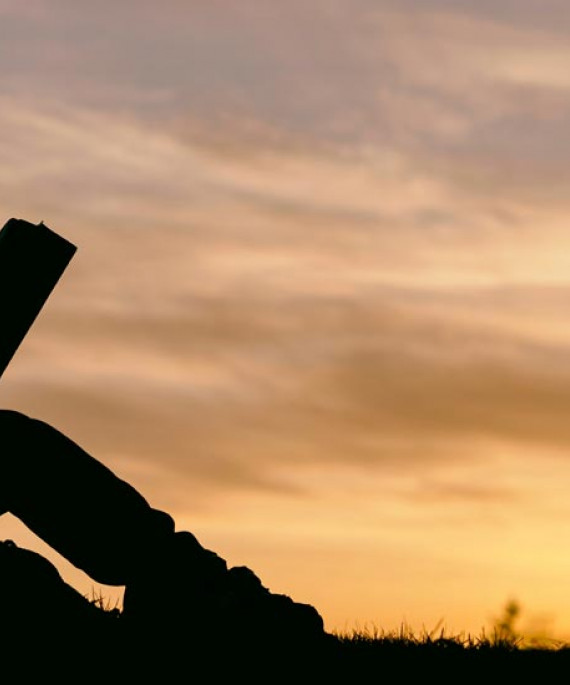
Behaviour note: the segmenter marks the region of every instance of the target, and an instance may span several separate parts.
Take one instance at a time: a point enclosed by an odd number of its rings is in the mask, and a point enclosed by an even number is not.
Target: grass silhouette
[[[187,626],[156,626],[162,640],[146,632],[129,631],[122,625],[120,609],[98,594],[89,600],[100,609],[104,620],[93,633],[81,634],[74,646],[77,653],[81,653],[80,645],[88,645],[87,653],[98,656],[105,682],[139,682],[201,682],[216,683],[245,678],[245,682],[279,683],[283,682],[306,683],[384,683],[389,677],[402,683],[431,682],[434,677],[439,682],[473,682],[475,678],[489,682],[542,682],[570,669],[570,645],[560,640],[546,640],[541,644],[495,627],[489,634],[483,630],[478,636],[466,633],[450,634],[440,623],[430,630],[415,631],[404,623],[398,630],[386,631],[375,626],[327,634],[324,643],[293,651],[290,644],[272,643],[264,633],[264,626],[259,626],[259,633],[246,636],[229,634],[222,622],[216,631],[201,635],[186,632]],[[91,671],[98,666],[91,660]]]
[[[49,614],[25,602],[26,611],[9,614],[0,594],[0,651],[5,663],[18,663],[20,682],[34,682],[52,677],[58,682],[153,683],[224,683],[229,682],[300,683],[383,683],[389,678],[401,683],[438,682],[542,682],[560,679],[558,674],[570,672],[570,645],[560,640],[526,638],[515,630],[515,618],[520,614],[510,602],[491,632],[450,634],[441,621],[432,628],[415,631],[404,622],[398,630],[387,631],[375,625],[338,632],[326,633],[320,638],[305,642],[284,631],[272,634],[267,626],[245,621],[246,630],[232,622],[224,623],[223,611],[206,625],[176,609],[165,611],[163,621],[129,621],[118,604],[107,600],[102,592],[93,591],[83,599],[92,609],[79,622],[48,601]],[[26,585],[21,585],[19,591],[26,593]]]
[[[293,648],[289,642],[272,642],[262,625],[253,635],[233,634],[222,624],[203,633],[189,630],[192,617],[175,625],[160,625],[149,631],[147,626],[141,632],[123,622],[122,611],[99,594],[89,600],[100,612],[102,620],[80,630],[70,625],[63,631],[55,615],[49,630],[37,632],[26,630],[2,636],[3,656],[26,664],[28,679],[22,678],[21,683],[53,675],[60,682],[81,682],[78,673],[89,675],[89,682],[122,683],[224,683],[228,682],[267,683],[369,684],[396,681],[400,683],[447,682],[541,682],[560,679],[558,674],[570,670],[570,645],[554,639],[539,645],[495,628],[490,634],[450,634],[440,625],[416,632],[404,623],[398,630],[385,631],[375,626],[348,631],[327,633],[322,643]]]

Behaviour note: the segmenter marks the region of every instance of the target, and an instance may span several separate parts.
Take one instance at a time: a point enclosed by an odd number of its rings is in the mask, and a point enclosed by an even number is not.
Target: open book
[[[41,223],[37,225],[18,219],[9,219],[0,232],[0,376],[2,375],[26,334],[76,251],[77,247]]]

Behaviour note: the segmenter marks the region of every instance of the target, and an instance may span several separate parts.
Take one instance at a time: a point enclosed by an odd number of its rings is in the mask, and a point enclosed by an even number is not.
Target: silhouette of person
[[[0,514],[10,512],[55,550],[100,584],[125,586],[123,618],[139,626],[165,625],[165,621],[173,617],[191,619],[199,632],[221,620],[230,628],[258,627],[281,634],[293,630],[298,639],[324,635],[323,620],[313,606],[294,602],[288,596],[271,593],[248,567],[227,568],[226,562],[213,552],[204,548],[189,531],[176,532],[173,518],[165,512],[152,508],[142,495],[66,436],[48,424],[12,410],[0,410],[0,435],[3,442],[0,461]]]

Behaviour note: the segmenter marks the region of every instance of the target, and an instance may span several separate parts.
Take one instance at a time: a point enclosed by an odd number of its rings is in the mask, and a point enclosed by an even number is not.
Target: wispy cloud
[[[531,545],[557,565],[554,538],[570,520],[559,482],[566,473],[567,424],[569,259],[566,124],[570,110],[565,64],[569,56],[563,3],[385,1],[268,3],[170,2],[159,8],[148,2],[102,3],[80,8],[74,3],[3,4],[0,55],[0,205],[5,215],[45,222],[77,244],[80,249],[2,381],[2,403],[50,421],[139,487],[155,504],[173,512],[182,526],[197,526],[219,547],[264,570],[277,584],[305,563],[336,569],[344,609],[334,608],[335,621],[350,606],[365,612],[388,601],[371,569],[381,568],[392,596],[417,574],[418,558],[439,578],[444,571],[486,587],[507,584],[517,543],[529,578],[535,571]],[[292,574],[298,587],[317,594],[308,570]],[[414,584],[417,602],[434,592],[427,580]],[[361,583],[367,577],[358,600],[345,582]],[[347,554],[355,569],[336,568]],[[398,567],[398,581],[390,575],[388,559]],[[480,589],[479,610],[490,594]],[[552,531],[544,538],[538,520]]]
[[[283,144],[262,150],[250,140],[230,155],[213,140],[198,144],[123,118],[11,98],[4,101],[2,124],[6,134],[3,191],[20,207],[50,216],[81,248],[50,310],[20,354],[20,370],[13,370],[14,395],[38,408],[59,406],[59,421],[75,406],[74,418],[95,450],[151,460],[159,455],[164,466],[210,482],[210,487],[277,487],[272,471],[280,462],[319,461],[404,465],[447,453],[445,443],[482,434],[509,440],[567,440],[563,410],[565,328],[557,323],[554,338],[547,335],[564,306],[567,284],[566,259],[560,253],[560,234],[536,231],[525,206],[511,208],[519,223],[517,231],[455,189],[445,176],[416,170],[413,156],[395,153],[384,163],[379,153],[350,154],[317,146],[302,152]]]

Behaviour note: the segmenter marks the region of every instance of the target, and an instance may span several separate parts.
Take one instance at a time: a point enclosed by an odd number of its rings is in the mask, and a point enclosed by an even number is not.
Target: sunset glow
[[[373,624],[383,629],[435,627],[441,619],[450,630],[477,633],[488,627],[510,597],[521,602],[523,627],[570,639],[570,497],[570,237],[569,148],[570,84],[570,15],[561,0],[495,3],[490,0],[390,0],[188,1],[91,3],[0,0],[0,205],[4,216],[43,222],[78,246],[78,252],[1,381],[2,406],[48,421],[97,457],[232,565],[249,565],[270,589],[316,605],[329,631]],[[45,553],[82,593],[100,589],[9,517],[0,518],[0,537]],[[122,588],[100,590],[120,602]]]

